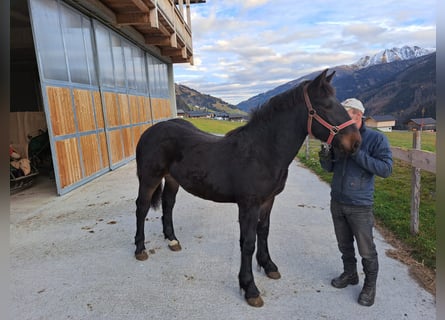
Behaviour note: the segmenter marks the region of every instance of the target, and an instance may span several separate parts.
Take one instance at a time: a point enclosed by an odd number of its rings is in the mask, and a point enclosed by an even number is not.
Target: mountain
[[[396,61],[407,60],[423,56],[431,53],[436,50],[421,48],[417,46],[412,47],[408,46],[403,46],[405,47],[399,48],[385,49],[372,56],[366,56],[361,58],[355,63],[350,66],[357,69],[365,68],[374,65],[388,63]]]
[[[431,117],[436,119],[436,53],[412,59],[412,63],[402,70],[395,73],[388,71],[392,76],[386,80],[364,87],[358,88],[354,96],[363,101],[367,109],[366,115],[392,115],[402,124],[412,118]],[[381,67],[374,66],[366,69],[366,73],[361,75],[367,78],[377,80],[378,76],[382,72]],[[393,68],[392,63],[385,66]]]
[[[355,97],[363,101],[366,109],[365,115],[391,115],[395,117],[398,125],[402,125],[407,120],[411,118],[428,117],[436,118],[435,104],[436,100],[436,52],[421,55],[422,51],[418,46],[411,50],[407,46],[397,50],[392,49],[391,54],[386,50],[368,59],[368,66],[364,67],[357,64],[338,66],[330,69],[337,71],[332,83],[336,89],[337,98],[341,101],[350,97]],[[281,93],[305,80],[312,79],[321,72],[321,70],[291,81],[266,92],[250,98],[238,104],[237,107],[242,110],[248,111],[260,105],[275,95]],[[391,62],[382,63],[382,58],[395,60]],[[397,52],[399,52],[399,58],[394,58]]]
[[[201,110],[221,112],[225,112],[231,114],[241,114],[245,115],[247,112],[240,110],[235,106],[226,102],[221,99],[214,97],[210,95],[201,93],[196,90],[190,88],[186,86],[179,84],[175,84],[176,100],[177,108],[186,111]]]

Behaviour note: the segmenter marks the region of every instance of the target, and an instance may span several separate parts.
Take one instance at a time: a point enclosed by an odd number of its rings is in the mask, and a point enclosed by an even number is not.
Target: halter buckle
[[[334,135],[338,134],[338,133],[340,130],[341,129],[337,126],[332,126],[330,130],[332,132],[330,133]]]

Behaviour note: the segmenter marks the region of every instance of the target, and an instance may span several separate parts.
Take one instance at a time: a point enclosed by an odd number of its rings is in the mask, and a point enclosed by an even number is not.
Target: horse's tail
[[[162,181],[161,181],[156,189],[153,194],[151,200],[150,206],[155,210],[156,210],[160,207],[161,203],[161,198],[163,189],[163,185]]]

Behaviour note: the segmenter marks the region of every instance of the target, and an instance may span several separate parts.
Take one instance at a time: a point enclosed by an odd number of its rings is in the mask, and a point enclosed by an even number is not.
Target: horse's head
[[[308,109],[308,132],[318,139],[332,145],[335,149],[347,154],[351,154],[358,150],[361,142],[361,136],[356,126],[347,112],[335,96],[335,89],[330,83],[336,71],[327,76],[327,69],[313,80],[303,84],[303,89],[305,102]]]

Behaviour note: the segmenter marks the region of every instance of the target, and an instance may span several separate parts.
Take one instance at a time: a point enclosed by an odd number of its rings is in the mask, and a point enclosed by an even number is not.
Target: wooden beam
[[[170,37],[170,46],[174,48],[178,48],[178,44],[177,40],[176,33],[173,33]]]
[[[150,16],[150,25],[155,28],[159,28],[159,21],[158,12],[157,8],[153,8],[155,9],[150,10],[149,14]]]
[[[139,0],[131,0],[133,3],[134,4],[138,7],[139,10],[145,13],[149,13],[150,9],[149,8],[144,2],[145,1]]]
[[[148,35],[146,36],[145,37],[145,43],[150,45],[165,46],[170,46],[170,37],[166,36],[152,36]]]
[[[125,13],[123,14],[117,14],[116,16],[117,24],[121,26],[124,25],[142,25],[149,24],[149,26],[151,21],[150,19],[150,15],[147,13]]]
[[[101,1],[97,0],[78,0],[77,3],[88,11],[92,12],[98,16],[106,21],[113,23],[113,24],[116,23],[116,16],[114,12],[107,6],[104,5]]]
[[[407,162],[412,166],[432,173],[436,173],[436,154],[431,152],[420,150],[413,149],[405,150],[399,147],[391,147],[392,155],[393,153],[393,158],[399,159],[405,162]]]
[[[185,59],[187,58],[187,51],[185,47],[183,47],[181,48],[176,49],[172,48],[165,48],[161,49],[162,56],[163,55],[173,57],[181,57]]]

